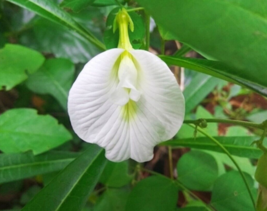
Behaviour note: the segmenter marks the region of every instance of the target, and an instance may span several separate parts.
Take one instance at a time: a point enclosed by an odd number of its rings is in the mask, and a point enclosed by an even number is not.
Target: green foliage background
[[[256,202],[258,184],[254,178],[257,159],[261,157],[263,151],[252,144],[258,140],[266,141],[266,127],[261,123],[267,119],[267,70],[267,2],[263,0],[225,0],[221,1],[207,0],[167,0],[163,1],[151,0],[121,1],[105,0],[0,0],[0,183],[0,210],[45,211],[106,211],[157,211],[168,210],[195,211],[212,210],[225,211],[256,210],[252,202]],[[160,160],[152,170],[149,164],[138,164],[132,161],[113,163],[105,159],[103,149],[83,142],[72,132],[67,113],[67,99],[69,89],[85,63],[102,51],[115,47],[118,40],[118,32],[113,33],[112,25],[115,14],[121,5],[126,5],[135,25],[135,31],[129,34],[134,48],[146,49],[150,46],[160,53],[159,57],[169,65],[185,68],[185,77],[186,123],[197,123],[196,119],[207,119],[208,126],[196,133],[196,127],[185,123],[174,138],[159,145],[156,149],[172,149],[174,156],[169,160],[166,152],[161,160],[167,161],[160,169]],[[256,107],[248,111],[242,108],[235,108],[229,102],[232,97],[257,96],[266,104],[261,107]],[[163,53],[169,40],[177,40],[183,46],[177,52]],[[219,133],[222,121],[212,121],[219,118],[235,120],[236,126],[229,126],[223,136]],[[20,193],[8,203],[2,201],[2,197],[14,193]],[[205,107],[207,100],[216,105],[212,115]],[[157,27],[150,32],[149,28],[150,16],[154,18]],[[195,52],[199,58],[190,58],[184,55],[188,52]],[[11,104],[7,102],[11,95],[14,99]],[[257,203],[262,204],[263,199],[259,196]],[[166,167],[173,173],[166,173]],[[203,192],[210,195],[206,199]],[[266,206],[257,210],[267,210]],[[226,92],[224,87],[231,87]],[[244,120],[252,121],[247,124]],[[214,142],[209,136],[214,137]]]

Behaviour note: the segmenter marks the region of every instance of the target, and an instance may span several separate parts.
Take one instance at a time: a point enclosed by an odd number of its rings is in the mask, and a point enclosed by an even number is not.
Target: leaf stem
[[[208,123],[220,123],[231,124],[238,125],[246,127],[250,127],[259,129],[264,130],[265,127],[264,124],[260,123],[261,124],[245,121],[236,120],[224,119],[218,119],[214,118],[216,119],[206,119],[190,120],[184,120],[184,123],[187,124],[193,124],[197,125],[202,121],[206,121]]]
[[[252,193],[250,189],[247,181],[241,169],[235,160],[224,146],[218,141],[203,130],[202,129],[198,127],[197,130],[201,133],[207,137],[211,140],[222,149],[222,150],[231,160],[234,164],[238,170],[244,182],[250,197],[254,208],[255,208],[255,203]],[[188,125],[192,127],[195,128],[195,125],[190,124]]]

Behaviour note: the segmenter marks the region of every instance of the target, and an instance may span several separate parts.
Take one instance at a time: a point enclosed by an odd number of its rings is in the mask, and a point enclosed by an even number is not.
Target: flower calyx
[[[113,27],[113,32],[115,32],[118,28],[119,30],[119,39],[118,48],[121,48],[127,50],[131,50],[133,49],[129,39],[128,27],[133,33],[134,29],[134,25],[132,20],[129,14],[127,13],[126,9],[122,8],[117,14],[114,20]]]

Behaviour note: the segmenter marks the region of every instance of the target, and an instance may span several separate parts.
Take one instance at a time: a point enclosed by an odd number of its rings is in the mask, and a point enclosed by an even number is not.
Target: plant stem
[[[220,123],[231,124],[238,125],[246,127],[250,127],[259,129],[264,130],[264,128],[265,128],[263,124],[261,124],[250,122],[237,120],[221,119],[200,119],[196,120],[184,120],[184,123],[189,124],[195,124],[195,125],[199,123],[202,120],[206,121],[208,123]]]
[[[136,7],[138,8],[128,9],[127,8],[127,12],[137,11],[141,10],[145,10],[144,9],[143,7]]]
[[[197,130],[201,133],[207,137],[211,140],[222,149],[222,150],[231,160],[234,164],[238,170],[244,182],[250,197],[254,208],[255,208],[255,203],[252,193],[250,189],[247,181],[241,169],[235,160],[224,146],[218,141],[203,130],[202,129],[198,127]],[[194,128],[195,128],[195,125],[189,124],[189,126],[190,126]]]
[[[173,169],[172,154],[172,149],[169,145],[168,148],[168,153],[169,163],[170,177],[171,179],[175,178],[173,176]]]

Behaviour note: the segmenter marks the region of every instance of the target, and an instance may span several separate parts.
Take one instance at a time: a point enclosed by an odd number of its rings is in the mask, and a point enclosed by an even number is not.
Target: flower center
[[[114,102],[118,105],[123,106],[127,104],[130,100],[137,102],[140,98],[141,93],[138,91],[137,86],[138,74],[138,70],[135,65],[132,56],[128,51],[124,51],[120,56],[119,61],[117,64],[119,66],[115,67],[116,73],[116,79],[118,80],[118,84],[116,88],[112,94],[112,98]]]

